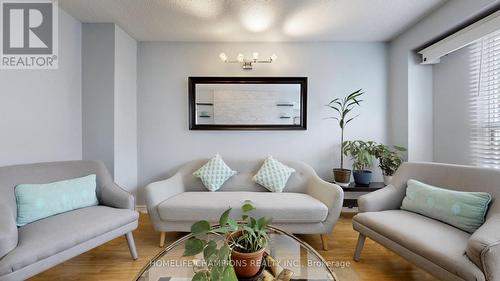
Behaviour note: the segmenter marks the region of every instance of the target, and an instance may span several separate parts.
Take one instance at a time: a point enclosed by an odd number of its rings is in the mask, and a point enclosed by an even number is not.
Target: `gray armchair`
[[[138,213],[134,210],[135,206],[134,197],[114,183],[103,163],[92,161],[69,161],[61,162],[45,163],[0,167],[0,281],[24,280],[51,267],[125,234],[133,260],[138,258],[132,234],[138,224]],[[18,228],[16,224],[17,209],[14,190],[16,185],[24,183],[46,183],[85,176],[91,174],[97,174],[97,197],[100,205],[79,209],[45,218]]]
[[[353,228],[359,232],[358,244],[355,251],[354,260],[359,261],[365,238],[368,237],[398,254],[441,280],[477,280],[500,281],[500,204],[495,201],[500,196],[500,170],[455,165],[432,163],[404,163],[397,172],[391,184],[381,190],[362,196],[358,200],[359,209],[360,213],[353,218]],[[406,182],[410,179],[415,179],[435,186],[462,191],[479,191],[491,193],[493,199],[486,217],[486,222],[477,230],[471,234],[444,223],[410,212],[399,210],[406,192]]]

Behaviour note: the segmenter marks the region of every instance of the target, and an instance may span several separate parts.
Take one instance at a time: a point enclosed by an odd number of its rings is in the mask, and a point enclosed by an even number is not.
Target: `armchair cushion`
[[[7,254],[17,246],[18,240],[18,231],[15,220],[14,215],[11,210],[7,205],[3,204],[0,207],[0,259]]]
[[[40,219],[65,212],[85,207],[94,206],[98,204],[98,200],[96,196],[96,175],[92,174],[87,176],[45,184],[21,184],[16,186],[15,191],[17,206],[17,225],[22,226]]]
[[[473,233],[468,242],[466,251],[467,255],[478,267],[482,268],[488,280],[499,280],[500,278],[500,214],[498,213],[490,217],[477,231]]]
[[[117,209],[104,206],[95,206],[80,209],[49,217],[26,225],[19,228],[19,242],[17,247],[0,260],[0,276],[16,271],[24,267],[44,259],[82,243],[127,224],[132,223],[138,219],[138,213],[127,209]]]
[[[472,263],[465,254],[465,251],[470,234],[447,224],[438,221],[418,214],[402,210],[389,210],[387,211],[362,213],[357,215],[353,218],[353,224],[355,229],[365,227],[388,239],[395,245],[401,245],[408,250],[453,273],[459,276],[464,280],[484,280],[484,276],[480,269]]]

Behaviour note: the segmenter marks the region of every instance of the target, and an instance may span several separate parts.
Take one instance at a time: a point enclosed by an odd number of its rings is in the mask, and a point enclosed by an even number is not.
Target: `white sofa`
[[[330,234],[340,215],[343,201],[343,191],[339,186],[325,181],[319,178],[311,167],[301,162],[281,161],[296,170],[289,179],[283,193],[273,193],[253,182],[252,178],[263,163],[263,159],[252,161],[226,161],[229,167],[239,172],[223,185],[221,189],[215,192],[209,192],[203,185],[200,179],[191,174],[206,163],[209,159],[203,159],[190,162],[182,167],[175,175],[168,179],[149,184],[145,190],[148,213],[156,231],[161,232],[160,247],[164,244],[165,232],[177,231],[184,232],[190,231],[191,224],[200,220],[207,220],[216,224],[221,213],[229,207],[233,208],[232,217],[238,218],[241,214],[239,208],[244,200],[251,200],[257,209],[251,214],[257,217],[264,216],[273,217],[272,225],[292,233],[305,234],[321,234],[324,249],[327,249],[324,234]]]

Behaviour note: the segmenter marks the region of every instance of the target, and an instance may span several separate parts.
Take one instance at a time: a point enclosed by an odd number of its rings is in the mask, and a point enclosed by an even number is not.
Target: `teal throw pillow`
[[[286,186],[286,184],[290,176],[295,170],[287,166],[275,159],[270,155],[265,161],[257,173],[253,178],[253,181],[263,186],[272,192],[282,192]]]
[[[210,191],[215,191],[219,189],[226,181],[238,172],[234,171],[228,166],[226,164],[218,153],[216,156],[211,159],[203,166],[193,173],[193,176],[200,178],[205,187]]]
[[[17,225],[21,226],[48,217],[61,213],[81,208],[98,205],[98,200],[96,194],[96,175],[93,174],[83,177],[44,184],[20,184],[15,187],[15,192],[17,207]]]
[[[457,191],[436,187],[414,180],[408,180],[407,185],[406,196],[402,203],[401,209],[417,213],[449,224],[467,232],[472,233],[480,227],[484,223],[487,210],[492,198],[489,193],[481,192],[467,192]]]

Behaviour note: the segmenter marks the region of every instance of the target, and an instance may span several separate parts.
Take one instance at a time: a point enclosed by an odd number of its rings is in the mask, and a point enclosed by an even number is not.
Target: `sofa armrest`
[[[183,177],[181,173],[178,173],[170,178],[162,181],[155,182],[148,184],[145,188],[145,197],[148,213],[152,221],[154,226],[157,231],[161,231],[161,229],[157,229],[158,223],[156,223],[161,221],[157,208],[160,203],[172,197],[185,191],[185,189],[183,181]]]
[[[486,221],[480,228],[473,233],[468,242],[466,250],[467,256],[482,270],[485,275],[487,280],[492,281],[499,281],[500,279],[500,212],[487,219]]]
[[[389,185],[381,189],[364,195],[358,198],[358,206],[359,212],[373,212],[382,211],[386,210],[399,209],[402,203],[402,201],[405,195],[405,189],[397,188],[393,185]]]
[[[133,195],[110,180],[108,183],[101,188],[101,203],[104,205],[116,208],[125,209],[135,210],[135,199]]]
[[[16,225],[16,221],[13,214],[11,209],[5,204],[1,204],[0,207],[0,259],[6,255],[15,248],[17,247],[18,239],[18,230]]]
[[[327,182],[323,180],[316,175],[315,175],[310,178],[307,188],[306,193],[307,194],[320,201],[325,204],[328,208],[328,214],[326,220],[324,221],[325,229],[325,233],[330,233],[335,225],[340,215],[342,209],[343,203],[344,194],[342,188],[338,185]]]

